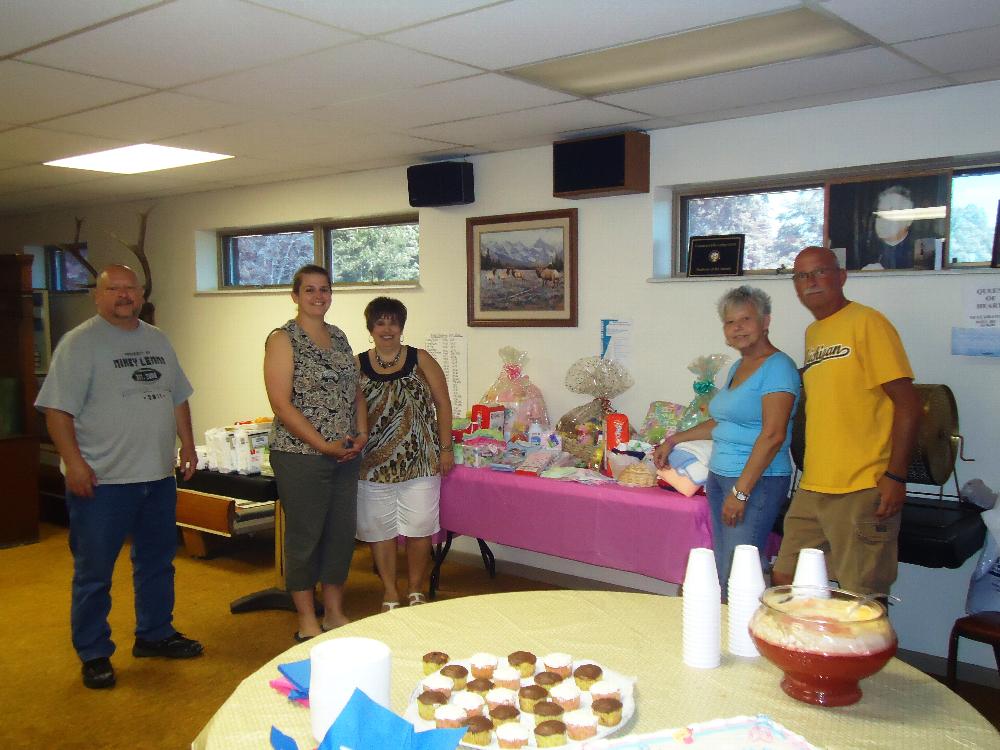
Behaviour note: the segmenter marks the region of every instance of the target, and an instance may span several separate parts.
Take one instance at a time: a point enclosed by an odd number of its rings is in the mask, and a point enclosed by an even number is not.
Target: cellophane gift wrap
[[[592,396],[593,400],[570,410],[557,422],[556,429],[563,442],[563,449],[592,468],[598,468],[601,460],[601,445],[599,439],[607,415],[616,411],[610,401],[634,385],[634,380],[629,372],[618,362],[594,356],[580,359],[569,368],[564,382],[571,392]]]
[[[652,401],[649,406],[646,416],[638,433],[640,439],[655,446],[677,431],[686,409],[685,405],[667,401]]]
[[[718,389],[715,385],[715,378],[719,371],[730,358],[725,354],[710,354],[697,357],[687,367],[696,377],[692,387],[696,395],[687,406],[676,431],[682,431],[690,428],[704,421],[709,418],[708,406]]]
[[[507,345],[499,350],[502,366],[499,376],[483,397],[483,403],[494,403],[501,404],[505,407],[504,436],[507,440],[516,439],[526,440],[528,430],[534,421],[544,426],[551,425],[543,396],[539,388],[531,382],[529,377],[521,371],[527,360],[527,353]]]

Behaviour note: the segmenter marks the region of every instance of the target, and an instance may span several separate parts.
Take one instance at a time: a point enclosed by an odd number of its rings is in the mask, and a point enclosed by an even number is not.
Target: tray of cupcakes
[[[446,653],[434,651],[423,656],[424,677],[414,689],[403,716],[419,730],[466,727],[467,732],[460,745],[473,748],[511,748],[573,746],[590,739],[608,736],[625,726],[635,712],[635,680],[620,674],[591,659],[577,658],[565,653],[553,653],[538,657],[529,651],[516,651],[503,658],[483,651],[465,659],[453,660]]]

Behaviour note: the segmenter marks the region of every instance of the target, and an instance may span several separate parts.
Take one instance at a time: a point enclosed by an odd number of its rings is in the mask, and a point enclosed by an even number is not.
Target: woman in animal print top
[[[400,605],[396,577],[396,536],[405,535],[408,572],[408,605],[425,604],[424,594],[431,557],[431,536],[439,530],[440,479],[454,467],[451,433],[452,409],[443,370],[427,351],[402,344],[402,336],[407,316],[406,307],[397,299],[377,296],[365,309],[366,324],[375,346],[358,355],[361,387],[367,405],[370,436],[362,461],[358,493],[357,538],[369,542],[384,589],[382,612]]]

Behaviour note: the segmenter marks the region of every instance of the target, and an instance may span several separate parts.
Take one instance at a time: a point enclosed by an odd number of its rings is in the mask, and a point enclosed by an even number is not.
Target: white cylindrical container
[[[310,652],[311,668],[309,695],[312,732],[316,740],[321,742],[357,687],[372,700],[386,708],[390,708],[391,654],[389,647],[381,641],[358,637],[344,637],[326,641],[313,647]]]

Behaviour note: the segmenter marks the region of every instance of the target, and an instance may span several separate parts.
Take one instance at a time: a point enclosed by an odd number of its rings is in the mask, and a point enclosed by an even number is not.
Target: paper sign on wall
[[[447,382],[452,406],[452,412],[455,418],[464,417],[468,407],[467,379],[468,363],[467,344],[464,334],[455,332],[433,333],[428,335],[425,342],[425,348],[442,368]]]

